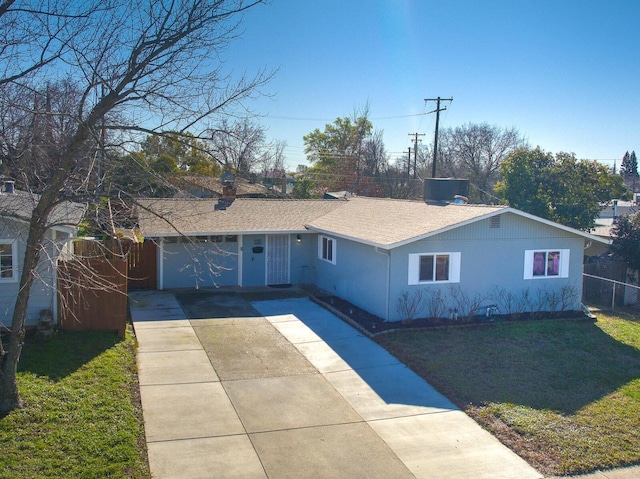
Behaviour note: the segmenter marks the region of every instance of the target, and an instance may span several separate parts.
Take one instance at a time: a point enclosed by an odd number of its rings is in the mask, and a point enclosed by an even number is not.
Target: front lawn
[[[138,393],[134,340],[129,334],[123,342],[114,332],[59,332],[48,340],[28,340],[23,351],[18,373],[19,389],[27,406],[0,417],[0,478],[149,478],[149,474]]]
[[[546,474],[574,474],[600,469],[640,463],[640,319],[636,316],[599,314],[597,322],[567,320],[506,323],[465,329],[406,331],[379,335],[376,340],[452,400],[540,471]]]

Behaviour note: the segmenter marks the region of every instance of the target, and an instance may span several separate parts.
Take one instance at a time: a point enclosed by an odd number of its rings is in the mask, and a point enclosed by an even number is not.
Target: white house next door
[[[290,239],[289,235],[267,235],[266,262],[266,285],[276,285],[289,284],[290,280],[289,269],[289,243]]]

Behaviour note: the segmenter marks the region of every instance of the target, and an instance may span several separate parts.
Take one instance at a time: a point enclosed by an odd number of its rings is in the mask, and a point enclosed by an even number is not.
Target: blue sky
[[[488,123],[502,128],[515,127],[531,144],[552,152],[572,151],[581,159],[620,160],[626,150],[640,150],[640,1],[636,0],[312,0],[273,0],[270,4],[254,8],[245,14],[242,37],[234,42],[224,55],[228,68],[251,74],[261,68],[278,69],[276,77],[263,90],[273,96],[250,102],[247,106],[262,116],[258,121],[267,128],[268,140],[287,140],[286,161],[290,168],[306,163],[302,136],[368,103],[374,128],[383,130],[385,144],[393,159],[412,146],[409,133],[426,133],[423,141],[432,142],[435,120],[433,103],[425,105],[424,98],[455,98],[440,118],[440,127],[453,127],[471,123]]]

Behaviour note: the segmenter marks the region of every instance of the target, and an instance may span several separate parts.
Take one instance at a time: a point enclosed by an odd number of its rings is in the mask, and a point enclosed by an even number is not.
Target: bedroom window
[[[544,250],[526,250],[524,262],[524,279],[562,278],[568,277],[569,273],[569,262],[570,250],[566,249],[554,249]]]
[[[336,244],[334,239],[324,236],[319,236],[318,253],[319,258],[323,260],[331,263],[335,265],[336,263]]]
[[[17,265],[17,248],[15,240],[0,240],[0,282],[13,282],[17,281],[17,273],[16,269]]]
[[[433,282],[444,283],[456,283],[460,281],[460,263],[461,253],[457,252],[451,253],[418,253],[409,255],[409,276],[408,281],[410,285],[414,285]]]

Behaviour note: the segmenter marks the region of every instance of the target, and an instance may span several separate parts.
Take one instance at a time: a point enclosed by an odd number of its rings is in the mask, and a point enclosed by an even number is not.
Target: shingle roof
[[[466,205],[448,204],[444,205],[428,204],[422,201],[413,201],[376,198],[356,197],[344,202],[342,207],[332,211],[312,221],[307,225],[311,229],[336,235],[383,247],[391,247],[439,232],[485,216],[489,216],[506,209],[502,206]]]
[[[139,220],[141,232],[144,236],[151,237],[155,236],[223,234],[296,232],[304,232],[306,224],[340,206],[341,200],[306,200],[238,198],[225,210],[214,210],[218,201],[214,199],[139,199]]]
[[[214,210],[217,200],[203,199],[140,199],[140,227],[143,235],[152,236],[260,233],[273,232],[299,232],[308,229],[353,239],[362,242],[387,247],[422,237],[485,216],[491,215],[505,208],[498,206],[461,205],[430,205],[420,201],[412,201],[358,197],[344,200],[237,199],[225,210]]]
[[[179,187],[188,189],[194,187],[206,190],[218,196],[222,196],[223,186],[220,178],[198,175],[189,175],[185,176],[176,176],[173,180]],[[257,183],[252,183],[247,179],[240,177],[235,178],[236,195],[239,197],[259,197],[274,196],[264,185]]]
[[[21,221],[29,222],[33,210],[39,200],[39,195],[17,190],[13,193],[6,193],[0,194],[0,216],[16,218]],[[62,226],[68,226],[75,227],[79,224],[83,217],[85,212],[85,206],[81,204],[68,201],[56,205],[50,215],[47,223],[49,227]]]

